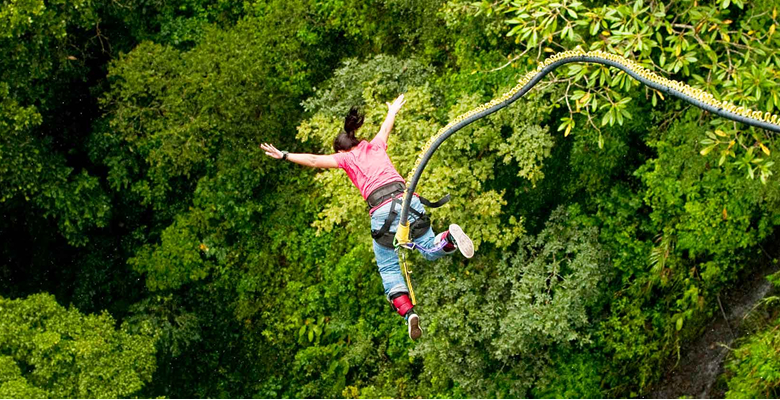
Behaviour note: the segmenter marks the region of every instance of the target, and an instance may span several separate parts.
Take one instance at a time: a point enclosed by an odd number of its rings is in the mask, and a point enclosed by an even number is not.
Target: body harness
[[[379,229],[371,231],[371,237],[381,245],[391,249],[395,247],[394,241],[396,232],[390,230],[394,221],[395,221],[399,214],[396,210],[396,205],[401,205],[402,201],[399,196],[405,192],[406,188],[403,182],[397,181],[382,186],[373,191],[366,200],[368,205],[369,210],[378,206],[390,199],[392,199],[389,213],[383,224]],[[424,235],[430,227],[430,217],[425,213],[421,213],[411,208],[410,211],[416,218],[410,225],[410,234],[412,239],[416,239]],[[447,203],[450,199],[450,195],[445,196],[436,202],[432,202],[418,195],[420,202],[425,206],[431,208],[437,208]],[[431,249],[424,249],[417,245],[415,248],[425,251],[431,251]]]

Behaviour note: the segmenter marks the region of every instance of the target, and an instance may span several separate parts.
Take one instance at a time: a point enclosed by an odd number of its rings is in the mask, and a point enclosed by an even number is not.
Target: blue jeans
[[[384,292],[388,299],[393,295],[397,293],[408,293],[408,289],[403,275],[401,271],[398,255],[394,249],[385,247],[379,244],[374,239],[373,244],[373,248],[378,267],[382,280],[384,288]],[[389,215],[392,202],[389,202],[373,212],[371,219],[371,229],[376,230],[380,229]],[[427,232],[422,236],[413,240],[414,243],[425,248],[432,248],[436,243],[436,236],[430,227]],[[442,249],[431,253],[425,252],[420,252],[426,260],[433,261],[455,251],[446,252]],[[410,207],[420,213],[424,213],[426,211],[417,196],[413,196]],[[390,227],[390,232],[396,232],[400,219],[401,205],[396,203],[395,210],[398,214],[395,220]],[[408,219],[410,224],[417,218],[411,212]]]

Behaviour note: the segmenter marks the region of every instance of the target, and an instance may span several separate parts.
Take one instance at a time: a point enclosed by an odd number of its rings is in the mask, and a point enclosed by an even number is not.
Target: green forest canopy
[[[780,107],[780,38],[777,6],[773,0],[668,1],[662,2],[331,0],[175,1],[3,0],[0,14],[0,182],[0,322],[0,397],[621,397],[646,395],[676,361],[681,348],[696,338],[718,310],[717,296],[777,260],[780,190],[774,170],[780,152],[776,135],[715,117],[602,66],[574,64],[555,72],[519,102],[458,132],[439,149],[427,169],[419,191],[433,199],[451,192],[453,201],[433,214],[435,227],[457,220],[475,240],[478,257],[425,263],[413,256],[415,286],[426,337],[414,344],[384,298],[373,258],[364,203],[341,171],[306,169],[264,157],[257,146],[267,141],[289,151],[326,153],[350,105],[363,106],[367,120],[359,135],[372,136],[384,118],[384,103],[403,92],[408,100],[390,138],[389,154],[404,177],[427,139],[452,118],[504,92],[548,55],[578,46],[620,54],[662,74],[749,108],[777,113]],[[726,378],[730,396],[778,396],[780,372],[766,357],[778,348],[778,320],[770,318],[731,359]]]

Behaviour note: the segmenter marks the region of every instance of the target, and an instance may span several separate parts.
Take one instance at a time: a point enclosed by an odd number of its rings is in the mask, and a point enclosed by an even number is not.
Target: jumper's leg
[[[382,280],[386,297],[392,303],[394,310],[404,317],[407,322],[409,335],[412,340],[416,340],[420,338],[422,334],[422,330],[420,326],[420,319],[413,309],[414,305],[409,297],[409,291],[406,285],[401,269],[397,253],[392,249],[387,248],[374,241],[374,251]]]
[[[473,257],[474,251],[473,241],[465,234],[460,226],[456,224],[451,224],[448,230],[436,235],[431,228],[426,234],[414,240],[415,248],[428,260],[433,261],[445,255],[452,254],[457,248],[467,258]]]
[[[406,285],[401,269],[398,256],[394,249],[384,247],[373,240],[373,248],[378,268],[383,284],[385,296],[389,299],[394,295],[400,293],[408,293],[409,291]]]

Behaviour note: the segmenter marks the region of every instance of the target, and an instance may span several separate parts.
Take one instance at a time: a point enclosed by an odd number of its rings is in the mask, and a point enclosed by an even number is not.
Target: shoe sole
[[[452,237],[455,241],[456,246],[460,251],[464,257],[468,258],[472,258],[474,254],[474,248],[472,240],[465,234],[460,226],[456,224],[449,225],[449,232]]]
[[[412,340],[418,340],[422,335],[422,330],[419,325],[419,317],[415,314],[410,316],[408,321],[409,329],[409,335]]]

